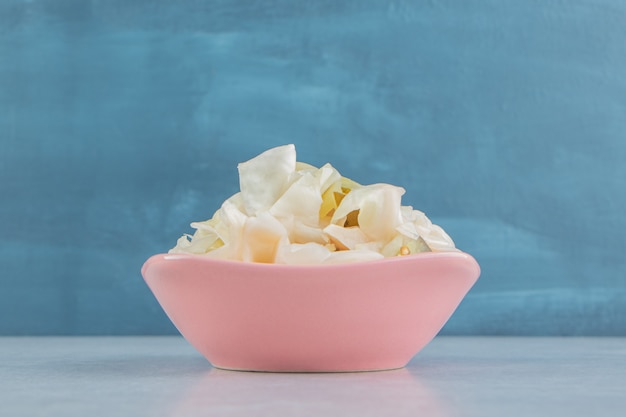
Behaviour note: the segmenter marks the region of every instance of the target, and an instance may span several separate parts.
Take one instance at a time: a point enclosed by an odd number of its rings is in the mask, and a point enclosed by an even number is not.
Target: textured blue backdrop
[[[482,277],[444,330],[448,334],[626,334],[626,164],[626,3],[618,0],[532,1],[291,1],[139,1],[1,0],[0,13],[0,334],[146,334],[175,332],[140,277],[139,268],[149,255],[169,249],[191,221],[205,219],[238,187],[236,165],[269,147],[295,142],[301,160],[316,164],[331,162],[344,174],[364,183],[387,182],[406,187],[405,202],[423,210],[451,234],[460,248],[475,255],[483,269]]]

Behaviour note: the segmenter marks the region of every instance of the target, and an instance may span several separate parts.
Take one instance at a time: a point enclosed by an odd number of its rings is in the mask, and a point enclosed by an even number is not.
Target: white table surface
[[[340,416],[500,416],[626,416],[626,338],[556,338],[438,337],[412,360],[405,369],[391,371],[335,374],[278,374],[228,371],[215,369],[180,337],[0,337],[0,416],[137,416],[313,416],[317,417]]]

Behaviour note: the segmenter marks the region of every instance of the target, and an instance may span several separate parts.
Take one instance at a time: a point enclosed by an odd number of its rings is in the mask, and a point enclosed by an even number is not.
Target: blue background
[[[445,334],[626,335],[626,165],[626,3],[618,0],[528,1],[334,1],[140,1],[0,0],[0,334],[167,334],[176,333],[142,280],[139,270],[146,257],[169,249],[191,221],[206,219],[238,186],[236,164],[276,145],[295,143],[300,160],[319,165],[329,161],[345,175],[363,183],[388,182],[407,188],[404,202],[423,210],[450,233],[460,248],[474,255],[482,266],[482,276],[444,330]]]

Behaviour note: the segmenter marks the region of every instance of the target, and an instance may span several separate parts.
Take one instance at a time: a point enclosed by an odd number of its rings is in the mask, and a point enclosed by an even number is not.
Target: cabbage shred
[[[286,145],[268,150],[246,162],[239,164],[240,191],[225,201],[209,220],[190,223],[195,233],[182,235],[169,253],[189,253],[215,258],[264,263],[297,264],[321,264],[366,261],[433,251],[456,251],[454,242],[442,228],[432,223],[424,213],[409,206],[401,206],[401,198],[405,192],[403,188],[388,184],[361,185],[343,176],[328,163],[319,168],[296,161],[295,145]]]

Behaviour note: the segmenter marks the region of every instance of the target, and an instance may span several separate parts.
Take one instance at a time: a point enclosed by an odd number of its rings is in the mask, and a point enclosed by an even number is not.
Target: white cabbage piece
[[[381,242],[365,242],[367,243],[355,244],[354,249],[359,250],[365,250],[372,251],[380,253],[382,253],[382,249],[383,245]]]
[[[335,264],[357,262],[363,262],[375,260],[384,259],[384,257],[381,253],[369,250],[364,249],[354,250],[350,250],[331,252],[330,256],[322,263],[327,264]]]
[[[224,202],[219,210],[215,214],[212,220],[216,233],[224,245],[213,250],[206,252],[206,254],[212,257],[224,259],[228,259],[241,260],[242,232],[248,218],[237,206],[231,198]]]
[[[322,264],[328,259],[331,254],[331,252],[326,246],[312,242],[302,244],[282,242],[278,248],[276,256],[276,263],[300,265],[311,265]]]
[[[210,220],[191,223],[196,233],[182,236],[170,253],[191,253],[217,258],[252,262],[306,265],[360,262],[430,251],[455,251],[454,242],[442,228],[433,224],[423,212],[401,204],[401,199],[405,192],[404,188],[386,184],[361,185],[344,177],[329,163],[319,168],[297,161],[294,145],[286,145],[271,149],[239,165],[240,191],[225,201]]]
[[[325,234],[329,236],[330,241],[340,250],[355,250],[357,245],[361,245],[369,242],[368,238],[359,227],[355,226],[351,227],[344,227],[333,224],[331,224],[324,228],[323,230]]]
[[[327,163],[316,171],[316,177],[318,178],[320,189],[320,193],[323,194],[331,185],[339,182],[340,184],[342,178],[340,174],[331,164]]]
[[[447,233],[438,225],[433,224],[427,234],[421,235],[421,237],[431,250],[436,251],[450,251],[455,250],[455,246],[453,241]]]
[[[251,262],[270,263],[274,263],[277,249],[281,240],[287,238],[287,231],[282,224],[267,212],[261,212],[257,216],[248,218],[242,232],[242,239],[241,260]]]
[[[309,172],[305,172],[294,182],[289,187],[270,208],[269,213],[278,218],[288,219],[293,218],[298,219],[302,224],[313,226],[317,225],[319,218],[319,209],[322,202],[319,180]]]
[[[350,212],[358,210],[358,224],[362,231],[373,241],[388,241],[395,236],[397,227],[402,224],[401,207],[401,197],[406,191],[402,188],[387,184],[373,184],[354,189],[345,196],[336,210],[330,223],[343,225]]]
[[[248,161],[238,165],[241,195],[245,213],[251,216],[255,215],[259,212],[268,210],[288,188],[290,179],[296,169],[296,153],[294,145],[285,145],[268,150]]]

